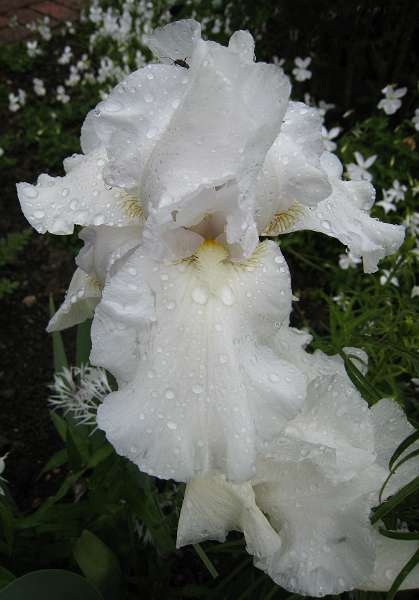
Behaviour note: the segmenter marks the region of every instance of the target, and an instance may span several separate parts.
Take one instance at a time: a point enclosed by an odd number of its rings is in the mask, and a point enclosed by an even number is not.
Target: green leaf
[[[418,476],[406,485],[401,488],[397,493],[392,496],[382,504],[375,510],[371,520],[372,525],[384,517],[396,508],[400,504],[409,496],[416,492],[419,488],[419,476]]]
[[[106,443],[97,449],[92,455],[89,460],[87,464],[88,468],[93,468],[97,466],[107,458],[112,455],[113,449],[111,445]]]
[[[15,525],[13,515],[7,506],[0,501],[0,519],[1,529],[2,535],[6,543],[7,548],[10,555],[12,550],[13,545],[13,541]]]
[[[56,331],[52,333],[53,345],[54,370],[57,375],[64,367],[68,367],[68,363],[63,341],[60,331]],[[52,295],[50,295],[49,302],[50,316],[52,317],[55,312],[55,306],[54,301]]]
[[[408,540],[419,540],[419,532],[401,531],[388,530],[381,527],[379,529],[380,534],[393,539]]]
[[[74,470],[78,470],[89,461],[89,440],[81,430],[81,426],[72,427],[68,424],[66,434],[66,441],[70,466]]]
[[[193,545],[194,548],[196,552],[207,569],[213,578],[214,579],[216,579],[219,575],[219,574],[212,562],[207,555],[201,545],[197,543]]]
[[[118,560],[114,554],[102,541],[102,540],[88,530],[84,530],[82,534],[76,543],[74,550],[74,556],[80,568],[91,583],[101,591],[105,600],[120,600],[121,596],[121,572]]]
[[[79,366],[89,363],[89,359],[91,348],[91,339],[90,335],[91,325],[91,321],[90,319],[79,324],[77,329],[76,350],[76,365]]]
[[[390,470],[391,470],[395,462],[402,453],[411,445],[417,440],[419,439],[419,430],[416,430],[401,442],[393,454],[389,462],[389,466]]]
[[[2,589],[11,582],[15,579],[15,576],[7,569],[1,566],[0,567],[0,590]]]
[[[43,467],[41,471],[38,476],[38,480],[43,475],[48,472],[65,464],[68,460],[68,456],[67,449],[63,448],[56,452],[47,462]]]
[[[56,411],[49,411],[50,416],[53,423],[60,437],[64,442],[66,441],[67,431],[67,424],[65,420],[61,417],[60,417]]]
[[[392,585],[386,597],[386,600],[393,600],[403,581],[419,562],[419,548],[411,558],[404,566],[397,576]]]
[[[379,401],[384,396],[378,390],[374,388],[354,363],[353,359],[359,360],[359,357],[341,352],[340,354],[344,361],[345,368],[350,379],[370,406]]]
[[[82,577],[69,571],[50,569],[46,569],[29,573],[13,581],[6,587],[0,591],[0,600],[47,600],[103,600],[103,596],[96,590]]]

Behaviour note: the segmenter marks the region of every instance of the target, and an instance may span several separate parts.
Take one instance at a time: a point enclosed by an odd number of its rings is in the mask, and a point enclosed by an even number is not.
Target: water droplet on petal
[[[208,291],[206,288],[202,287],[197,287],[193,289],[192,294],[192,300],[198,304],[203,305],[207,303],[208,299]]]
[[[221,299],[223,303],[227,306],[230,306],[234,304],[234,294],[232,290],[229,286],[224,286],[221,290]]]
[[[171,389],[167,389],[165,393],[165,397],[170,400],[175,398],[175,394],[173,390]]]
[[[23,187],[23,192],[25,196],[32,199],[38,197],[39,193],[37,189],[35,187],[28,184]]]
[[[168,421],[167,423],[167,427],[172,430],[176,430],[177,428],[177,424],[171,421]]]
[[[100,214],[98,215],[96,215],[93,220],[93,224],[96,226],[100,226],[101,225],[105,222],[105,218],[104,215]]]
[[[192,390],[194,394],[198,395],[202,393],[203,389],[203,387],[199,384],[197,384],[193,386]]]

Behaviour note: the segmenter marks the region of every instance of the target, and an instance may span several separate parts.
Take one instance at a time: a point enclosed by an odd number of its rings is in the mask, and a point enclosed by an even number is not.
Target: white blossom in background
[[[311,57],[301,58],[297,56],[294,60],[295,68],[291,71],[297,81],[302,82],[307,80],[312,77],[312,72],[308,68],[311,62]]]
[[[359,151],[355,151],[354,155],[355,157],[356,163],[349,163],[346,168],[349,178],[354,181],[365,181],[369,182],[372,181],[373,177],[369,171],[371,167],[375,162],[377,158],[377,155],[372,155],[365,159]]]
[[[275,54],[272,58],[272,62],[276,65],[282,69],[285,63],[285,59],[284,58],[280,58],[276,55]]]
[[[415,111],[415,113],[412,119],[412,122],[416,130],[419,131],[419,109],[418,107]]]
[[[50,41],[52,36],[50,24],[50,18],[46,15],[42,20],[40,19],[34,22],[29,23],[25,26],[31,31],[34,32],[38,32],[44,41]]]
[[[42,54],[42,50],[38,47],[38,43],[35,39],[34,41],[27,41],[26,43],[27,53],[29,57],[33,58],[41,54]]]
[[[419,296],[419,286],[413,286],[411,290],[411,298],[413,298]]]
[[[362,262],[360,258],[355,256],[353,256],[351,252],[347,252],[347,253],[339,255],[339,267],[344,270],[346,270],[350,268],[356,268],[358,264]]]
[[[3,148],[1,146],[0,149],[0,159],[3,155],[4,157],[5,152]]]
[[[407,215],[406,216],[404,220],[404,224],[406,227],[409,233],[414,237],[418,237],[419,235],[419,212],[415,212]]]
[[[65,46],[65,47],[61,56],[57,59],[58,64],[65,65],[69,63],[73,56],[73,54],[72,50],[70,46]]]
[[[22,108],[26,103],[26,92],[19,88],[17,94],[11,93],[10,92],[8,96],[9,102],[9,110],[12,112],[16,112]]]
[[[390,193],[389,195],[388,190],[383,190],[383,196],[382,200],[376,202],[376,205],[382,207],[386,215],[390,212],[394,212],[398,209],[394,202],[394,198]]]
[[[391,272],[389,270],[383,269],[382,268],[380,278],[379,280],[381,285],[385,285],[388,283],[390,283],[396,287],[399,287],[399,281],[397,277],[395,276],[391,276]]]
[[[57,101],[63,104],[65,104],[69,102],[70,98],[71,97],[67,94],[64,86],[61,85],[56,88],[56,97]]]
[[[60,410],[65,415],[70,414],[78,423],[92,426],[96,426],[96,415],[99,404],[104,400],[102,399],[112,391],[109,385],[106,373],[103,369],[83,365],[80,367],[64,368],[61,373],[54,376],[54,382],[50,387],[52,393],[48,400],[51,407],[55,410]]]
[[[33,88],[36,95],[41,96],[45,96],[46,92],[45,86],[43,80],[42,80],[38,78],[34,78],[33,81]]]
[[[4,471],[6,466],[5,461],[7,457],[8,454],[6,454],[0,457],[0,495],[5,495],[4,488],[3,490],[2,483],[6,483],[6,479],[3,478],[2,475]]]
[[[405,95],[407,91],[407,87],[398,88],[393,84],[385,86],[382,90],[384,97],[379,102],[377,106],[378,108],[383,110],[387,115],[391,115],[395,113],[400,108],[402,103],[401,98]]]
[[[322,128],[322,137],[325,149],[330,152],[336,151],[337,146],[336,142],[332,141],[338,137],[342,130],[342,127],[332,127],[329,131],[324,125]]]
[[[311,96],[309,93],[304,93],[304,102],[308,105],[316,108],[323,121],[324,121],[326,113],[332,109],[336,108],[336,105],[332,103],[329,103],[323,100],[321,100],[316,104],[315,100]]]
[[[406,185],[402,184],[401,184],[397,179],[392,182],[392,187],[387,190],[386,191],[388,195],[396,204],[401,201],[404,201],[407,190],[408,189]]]

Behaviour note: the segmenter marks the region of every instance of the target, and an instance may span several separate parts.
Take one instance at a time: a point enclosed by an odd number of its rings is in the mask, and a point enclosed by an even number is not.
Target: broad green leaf
[[[86,579],[78,575],[68,571],[51,569],[46,569],[29,573],[13,581],[2,590],[0,592],[0,600],[103,600],[103,596],[96,590],[89,583]]]
[[[10,583],[15,579],[15,576],[7,569],[1,566],[0,567],[0,590]]]
[[[91,340],[90,336],[91,324],[92,321],[90,319],[79,324],[77,329],[76,348],[76,365],[79,366],[89,363],[89,359],[91,347]]]
[[[52,332],[53,346],[53,350],[54,370],[57,375],[64,367],[68,367],[68,363],[63,341],[60,331]],[[55,312],[55,306],[54,301],[52,295],[50,295],[49,304],[50,316],[52,317]]]
[[[77,542],[74,548],[74,556],[80,568],[90,582],[101,591],[105,600],[120,600],[121,596],[121,572],[118,560],[112,551],[103,543],[101,539],[88,530],[84,530]]]

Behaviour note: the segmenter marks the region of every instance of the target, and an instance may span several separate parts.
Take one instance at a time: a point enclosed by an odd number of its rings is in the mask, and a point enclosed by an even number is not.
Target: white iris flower
[[[94,314],[92,362],[109,370],[117,379],[120,390],[110,395],[99,409],[98,422],[117,449],[149,473],[185,481],[197,474],[218,471],[237,481],[252,478],[261,445],[279,433],[305,400],[306,378],[285,358],[279,359],[271,341],[275,323],[288,324],[291,307],[291,288],[288,269],[278,247],[272,242],[259,243],[259,235],[270,236],[308,228],[342,240],[355,257],[362,257],[366,272],[376,271],[378,260],[397,249],[403,238],[403,228],[378,222],[367,214],[373,202],[373,188],[366,182],[343,182],[341,162],[323,148],[321,118],[316,110],[289,100],[290,85],[282,70],[272,64],[254,63],[254,41],[248,32],[235,32],[228,47],[201,40],[199,24],[189,19],[159,29],[149,38],[149,46],[166,64],[150,65],[128,76],[86,117],[81,138],[83,153],[65,160],[66,177],[40,176],[37,185],[18,184],[18,192],[25,215],[39,232],[72,233],[75,224],[87,226],[80,234],[86,245],[77,259],[78,266],[64,303],[49,325],[50,330],[71,326]]]
[[[91,362],[112,372],[119,389],[108,394],[98,408],[97,422],[117,450],[151,475],[190,482],[181,519],[179,544],[211,536],[219,539],[231,528],[242,529],[260,566],[289,590],[320,595],[367,584],[375,569],[376,535],[368,529],[368,509],[386,469],[377,457],[374,419],[346,375],[341,359],[304,351],[309,337],[289,328],[292,296],[289,270],[276,243],[261,239],[307,228],[337,238],[348,247],[354,262],[362,259],[365,272],[376,272],[378,260],[399,249],[405,228],[383,223],[369,216],[375,193],[368,181],[342,181],[342,163],[323,147],[321,114],[304,104],[290,101],[290,82],[277,65],[254,62],[254,42],[249,32],[235,32],[227,47],[201,39],[200,24],[186,19],[156,30],[148,44],[161,61],[129,74],[86,118],[81,134],[82,154],[65,159],[65,177],[40,176],[36,185],[18,183],[18,194],[25,216],[40,233],[70,234],[78,224],[84,244],[66,299],[50,323],[49,330],[63,329],[93,316]],[[406,430],[403,416],[397,413],[394,419]],[[196,493],[201,514],[193,510]],[[308,509],[316,512],[308,521]]]

